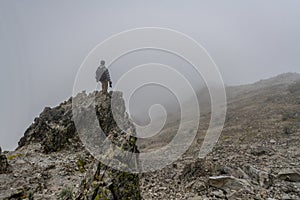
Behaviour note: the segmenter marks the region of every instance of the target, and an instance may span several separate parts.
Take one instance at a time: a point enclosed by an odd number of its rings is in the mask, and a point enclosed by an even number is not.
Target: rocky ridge
[[[95,109],[99,123],[109,139],[122,149],[131,152],[136,152],[137,148],[135,144],[135,129],[125,113],[125,107],[121,92],[112,92],[109,94],[104,94],[100,92],[95,92],[88,95],[83,92],[53,108],[46,107],[39,117],[35,118],[34,122],[26,131],[24,135],[20,140],[17,150],[12,152],[8,152],[0,157],[1,163],[0,168],[2,173],[0,175],[0,199],[140,199],[139,184],[139,177],[135,174],[119,171],[108,166],[103,165],[98,161],[84,148],[74,123],[72,109],[72,101],[75,97],[78,100],[84,99],[82,104],[95,100],[95,107],[91,104],[87,106],[81,105],[88,113],[91,109]],[[117,117],[122,118],[123,126],[131,130],[130,135],[127,135],[119,129],[114,120],[111,107],[111,95],[116,96],[115,101],[118,106],[119,116]],[[119,160],[114,154],[110,154],[111,159]],[[8,163],[11,170],[8,170]]]

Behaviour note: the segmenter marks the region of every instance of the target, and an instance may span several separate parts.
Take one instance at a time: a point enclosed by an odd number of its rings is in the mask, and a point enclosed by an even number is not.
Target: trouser
[[[105,93],[107,93],[108,87],[108,81],[101,81],[102,87],[102,91]]]

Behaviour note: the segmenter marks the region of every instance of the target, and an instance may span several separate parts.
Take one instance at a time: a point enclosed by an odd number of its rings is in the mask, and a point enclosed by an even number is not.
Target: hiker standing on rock
[[[101,82],[102,86],[102,91],[103,93],[107,93],[108,88],[108,84],[109,82],[109,86],[112,87],[112,82],[110,78],[110,75],[108,70],[105,66],[105,61],[103,60],[101,60],[100,65],[97,69],[96,72],[96,77],[95,77],[97,82]]]

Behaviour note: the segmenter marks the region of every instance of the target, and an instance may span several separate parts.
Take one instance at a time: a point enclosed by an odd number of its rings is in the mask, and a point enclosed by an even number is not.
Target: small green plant
[[[80,172],[83,173],[87,170],[85,168],[86,162],[84,160],[80,159],[78,159],[77,164],[77,166]]]
[[[282,115],[282,119],[283,121],[287,121],[290,117],[290,114],[288,113],[283,113]]]
[[[293,133],[293,128],[290,126],[284,126],[283,131],[283,133],[288,135]]]
[[[59,199],[64,200],[72,200],[73,198],[73,189],[69,187],[67,187],[63,189],[62,190],[59,195]]]
[[[33,192],[31,190],[28,194],[28,200],[33,200],[34,199],[33,194]]]
[[[299,111],[292,111],[284,113],[282,115],[282,121],[294,121],[298,119],[300,119],[299,116],[300,115]]]
[[[21,157],[24,155],[22,154],[17,154],[8,156],[7,157],[8,160],[12,160],[16,158]]]

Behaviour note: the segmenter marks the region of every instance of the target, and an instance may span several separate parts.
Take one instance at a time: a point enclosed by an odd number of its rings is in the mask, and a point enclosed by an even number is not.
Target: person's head
[[[101,65],[105,65],[105,61],[103,60],[101,60],[100,63]]]

